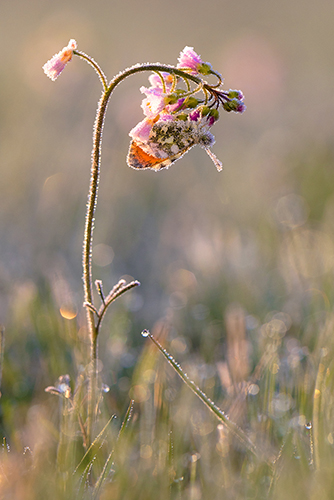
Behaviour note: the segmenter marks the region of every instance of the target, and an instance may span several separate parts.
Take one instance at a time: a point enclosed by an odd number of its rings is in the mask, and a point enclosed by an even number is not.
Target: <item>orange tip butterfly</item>
[[[214,136],[208,131],[208,126],[194,121],[171,120],[167,121],[160,120],[153,125],[147,141],[142,141],[134,139],[131,141],[127,159],[127,164],[134,169],[151,169],[157,171],[166,168],[179,159],[194,146],[198,144],[205,149],[208,154],[215,165],[218,171],[222,171],[222,164],[209,148],[214,144]]]

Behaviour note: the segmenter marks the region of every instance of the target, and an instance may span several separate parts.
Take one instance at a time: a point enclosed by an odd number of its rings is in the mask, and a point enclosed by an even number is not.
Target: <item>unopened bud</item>
[[[166,104],[169,105],[169,104],[173,104],[177,103],[177,102],[179,98],[176,94],[169,94],[169,95],[165,97],[165,100],[164,98]]]
[[[216,122],[219,118],[219,113],[217,109],[213,108],[214,109],[211,109],[209,113],[210,117],[214,118],[214,119]]]
[[[227,94],[230,99],[234,99],[235,98],[239,100],[243,100],[244,98],[244,97],[243,93],[239,90],[235,90],[229,89],[228,94]]]
[[[204,75],[208,75],[212,73],[212,67],[210,63],[203,63],[198,66],[198,73],[200,73]]]
[[[188,115],[184,113],[181,113],[177,115],[176,118],[177,119],[182,121],[186,121],[188,117]]]
[[[199,100],[191,96],[185,100],[183,107],[186,108],[190,108],[192,109],[197,107],[199,103]]]
[[[245,104],[241,101],[235,98],[228,101],[225,101],[223,104],[224,109],[228,112],[232,111],[242,113],[246,108]]]
[[[206,106],[202,106],[201,111],[202,116],[204,117],[208,115],[210,113],[211,109],[210,107]]]

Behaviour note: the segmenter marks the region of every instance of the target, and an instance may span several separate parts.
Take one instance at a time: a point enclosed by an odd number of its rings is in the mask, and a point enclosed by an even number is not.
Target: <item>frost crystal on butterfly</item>
[[[150,132],[148,141],[143,141],[141,136],[134,137],[141,146],[143,150],[157,158],[169,158],[187,151],[193,146],[197,144],[205,148],[211,147],[215,141],[213,136],[209,131],[206,123],[190,121],[172,120],[160,120],[153,124]]]

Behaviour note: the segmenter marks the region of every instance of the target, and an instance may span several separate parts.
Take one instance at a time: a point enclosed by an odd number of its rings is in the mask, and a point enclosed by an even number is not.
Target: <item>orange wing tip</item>
[[[164,159],[158,158],[148,154],[133,140],[130,144],[129,151],[127,157],[127,163],[129,167],[136,169],[151,169],[157,171],[164,168],[168,168],[172,162],[169,158]]]

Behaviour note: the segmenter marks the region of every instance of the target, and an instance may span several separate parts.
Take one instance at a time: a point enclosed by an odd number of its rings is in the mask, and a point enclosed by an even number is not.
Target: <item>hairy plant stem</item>
[[[174,67],[157,64],[150,64],[136,65],[120,73],[107,85],[104,73],[94,60],[85,54],[76,50],[72,52],[93,66],[97,73],[101,81],[103,88],[103,92],[98,105],[94,127],[90,185],[87,206],[83,246],[83,268],[84,302],[86,306],[87,321],[90,338],[90,360],[89,379],[87,425],[87,445],[89,446],[93,440],[93,431],[96,415],[97,393],[98,388],[97,381],[98,337],[102,316],[101,318],[94,305],[93,296],[92,263],[92,252],[94,221],[94,216],[97,202],[100,171],[102,137],[105,117],[110,97],[118,84],[128,77],[136,73],[147,71],[166,72],[176,75],[186,80],[190,80],[198,84],[202,83],[201,79],[185,72]],[[207,88],[207,84],[203,84],[203,88]],[[106,308],[103,308],[103,315],[104,315]]]

